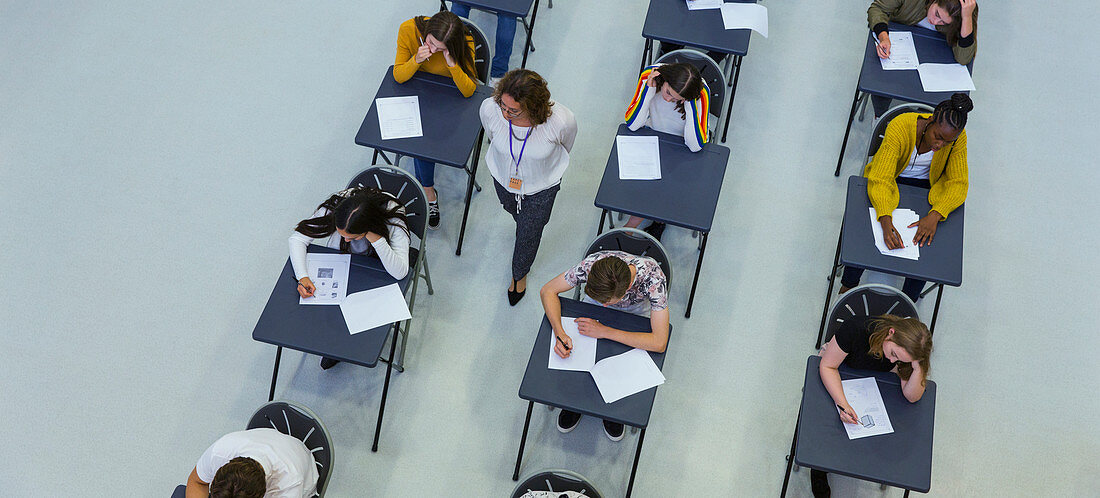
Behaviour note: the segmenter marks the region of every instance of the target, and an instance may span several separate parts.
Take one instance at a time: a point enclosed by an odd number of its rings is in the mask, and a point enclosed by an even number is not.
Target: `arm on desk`
[[[925,373],[919,362],[911,362],[912,370],[908,380],[901,378],[901,385],[903,394],[910,403],[914,403],[920,400],[924,393],[926,384],[925,377]]]
[[[858,415],[846,400],[838,368],[847,355],[839,346],[834,335],[823,349],[822,357],[819,367],[819,374],[823,384],[836,405],[842,409],[844,413],[839,416],[844,423],[858,423]]]
[[[561,339],[555,346],[555,351],[560,357],[565,358],[569,356],[572,345],[571,339],[564,331],[561,326],[561,305],[559,294],[575,287],[566,281],[562,273],[544,285],[540,290],[540,298],[544,308],[544,312],[552,328],[554,334]]]
[[[964,202],[968,192],[968,176],[967,137],[964,129],[950,147],[943,171],[937,178],[935,183],[931,185],[928,199],[933,209],[946,219],[950,213]]]
[[[187,498],[209,498],[209,483],[203,482],[198,476],[196,467],[191,473],[187,480],[185,496]]]
[[[587,336],[612,340],[629,346],[653,352],[664,353],[667,347],[669,332],[669,310],[665,309],[652,311],[650,316],[651,328],[652,333],[640,332],[629,332],[606,326],[593,319],[587,318],[577,318],[579,332]]]
[[[896,179],[899,172],[898,167],[899,160],[904,154],[907,158],[910,151],[907,137],[910,127],[903,125],[901,119],[895,118],[888,126],[878,150],[874,155],[871,161],[865,168],[864,175],[867,179],[867,194],[870,202],[875,209],[877,218],[891,215],[898,205],[900,197]],[[911,120],[906,119],[907,124]]]

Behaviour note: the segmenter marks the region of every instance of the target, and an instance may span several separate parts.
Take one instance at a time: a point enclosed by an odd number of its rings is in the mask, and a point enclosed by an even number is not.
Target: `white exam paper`
[[[346,297],[351,254],[309,253],[307,257],[307,273],[315,288],[313,297],[300,297],[299,303],[305,305],[333,305],[340,304]]]
[[[349,331],[353,335],[376,327],[411,318],[411,314],[398,284],[394,284],[349,294],[339,305]]]
[[[611,403],[628,396],[662,384],[667,380],[645,350],[635,348],[625,353],[606,358],[598,362],[591,368],[590,373],[606,403]]]
[[[418,96],[414,96],[379,98],[375,100],[377,108],[381,138],[385,140],[390,139],[419,137],[423,135]]]
[[[761,5],[753,3],[723,3],[720,7],[725,29],[751,29],[757,32],[766,38],[768,35],[768,19],[767,8]]]
[[[552,332],[551,335],[549,358],[548,368],[558,370],[589,371],[595,363],[597,344],[598,339],[580,334],[574,317],[563,317],[561,319],[561,325],[572,342],[572,348],[569,357],[563,359],[553,350],[558,340]]]
[[[874,237],[875,244],[880,253],[884,255],[914,260],[919,260],[919,247],[912,242],[916,235],[917,227],[908,228],[911,224],[919,220],[920,216],[910,209],[895,209],[891,215],[893,225],[898,232],[904,245],[901,249],[888,249],[884,241],[883,231],[874,207],[869,207],[870,221]]]
[[[890,41],[890,55],[888,59],[879,59],[883,70],[906,70],[917,69],[919,65],[917,54],[911,32],[905,31],[892,31],[888,33]],[[871,36],[876,37],[872,32]]]
[[[933,92],[975,91],[975,87],[969,72],[965,66],[957,63],[944,64],[922,63],[917,68],[924,92]]]
[[[724,0],[686,0],[688,10],[695,10],[716,9],[720,8]]]
[[[859,424],[842,423],[850,439],[856,439],[871,436],[887,434],[894,432],[876,381],[873,377],[843,380],[842,385],[845,397],[860,420]]]
[[[619,170],[619,178],[625,180],[652,180],[661,179],[661,171],[659,145],[658,136],[628,136],[618,135],[616,139],[616,145]]]

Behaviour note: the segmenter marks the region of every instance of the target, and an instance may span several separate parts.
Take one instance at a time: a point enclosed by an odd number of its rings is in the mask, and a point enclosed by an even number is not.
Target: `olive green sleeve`
[[[876,35],[881,31],[886,29],[886,25],[890,20],[899,10],[904,2],[904,0],[874,0],[869,7],[867,11],[868,27],[875,31]]]

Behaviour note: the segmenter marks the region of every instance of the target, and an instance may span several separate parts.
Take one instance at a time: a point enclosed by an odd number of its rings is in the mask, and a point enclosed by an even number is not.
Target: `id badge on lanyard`
[[[522,180],[519,174],[519,168],[526,145],[527,141],[533,130],[529,129],[523,140],[518,159],[514,152],[512,145],[514,136],[511,122],[509,122],[509,150],[514,167],[513,173],[510,177],[508,184],[509,188],[519,191],[522,185]]]

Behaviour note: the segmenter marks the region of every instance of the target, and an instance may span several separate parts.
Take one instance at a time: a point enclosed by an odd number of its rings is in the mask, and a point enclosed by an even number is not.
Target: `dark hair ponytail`
[[[967,94],[959,92],[953,94],[950,98],[939,103],[934,110],[931,119],[933,123],[938,123],[947,125],[956,130],[962,130],[966,125],[968,113],[972,110],[974,106],[972,101]]]
[[[654,80],[656,88],[660,90],[664,83],[668,83],[671,89],[685,99],[694,101],[699,98],[704,88],[700,72],[694,65],[687,63],[670,63],[661,65],[657,68],[658,74]],[[686,118],[683,102],[677,102],[676,107],[682,118]]]
[[[396,200],[391,195],[373,187],[359,187],[342,191],[329,197],[317,209],[327,209],[326,215],[300,221],[295,230],[311,238],[321,238],[331,236],[338,228],[352,234],[374,233],[388,240],[390,226],[397,226],[409,234],[407,218],[399,206],[387,207]],[[347,242],[341,239],[341,251],[347,251]]]

